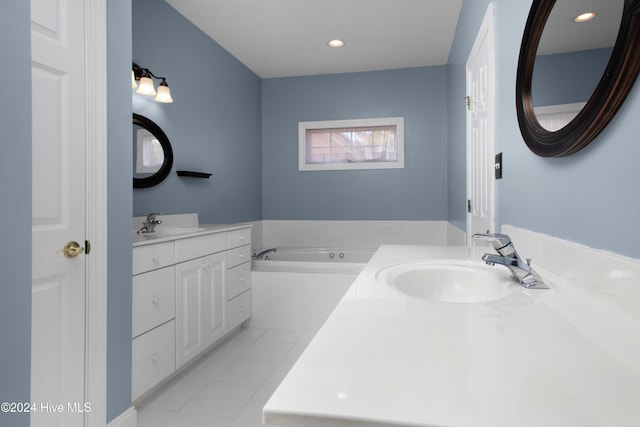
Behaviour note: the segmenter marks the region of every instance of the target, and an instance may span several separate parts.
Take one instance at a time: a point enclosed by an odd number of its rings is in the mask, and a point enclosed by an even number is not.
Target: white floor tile
[[[267,378],[263,384],[267,386],[277,387],[286,376],[293,365],[293,363],[289,361],[281,361],[277,366]]]
[[[258,339],[268,330],[263,328],[247,327],[242,327],[231,339],[235,340],[254,341]]]
[[[262,341],[256,341],[249,346],[240,356],[244,359],[280,362],[291,349],[294,344]]]
[[[283,361],[290,361],[292,364],[295,363],[302,354],[306,348],[306,345],[298,344],[294,344],[291,348],[287,353],[283,359]]]
[[[223,417],[236,417],[239,412],[249,401],[258,389],[258,386],[237,384],[212,382],[203,390],[184,406],[181,411],[185,412],[218,416]]]
[[[292,344],[297,342],[303,334],[305,330],[279,329],[268,329],[265,333],[261,335],[258,341],[262,341],[284,343],[290,343]]]
[[[175,412],[158,410],[150,408],[139,408],[137,411],[137,427],[163,427],[168,420],[175,414]]]
[[[267,377],[273,372],[277,365],[277,362],[273,362],[258,360],[249,360],[241,359],[229,364],[215,379],[216,382],[221,382],[237,384],[259,385],[263,384]]]
[[[217,417],[215,416],[178,412],[162,427],[228,427],[234,419],[231,418]]]
[[[262,409],[277,387],[273,386],[261,386],[251,399],[250,399],[237,416],[237,418],[258,421],[262,421]]]
[[[309,344],[318,331],[317,329],[308,329],[310,330],[305,330],[296,343],[305,345]]]
[[[316,330],[265,329],[248,327],[243,328],[199,360],[138,406],[138,427],[262,427],[262,408],[315,334]]]
[[[262,424],[262,422],[258,421],[254,421],[238,419],[236,419],[231,423],[230,427],[258,427],[273,426],[269,424]]]
[[[179,375],[150,397],[142,406],[158,410],[167,411],[178,411],[209,383],[210,379],[203,378],[198,376],[187,373],[187,375]]]

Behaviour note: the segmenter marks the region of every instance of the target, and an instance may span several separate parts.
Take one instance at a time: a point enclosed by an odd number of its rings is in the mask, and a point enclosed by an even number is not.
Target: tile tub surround
[[[261,230],[263,247],[334,247],[357,248],[376,248],[383,244],[404,244],[437,245],[457,244],[464,245],[464,233],[445,221],[407,221],[397,220],[381,221],[369,220],[365,221],[349,220],[342,221],[336,220],[325,221],[321,220],[263,220],[261,226],[255,228],[256,234]]]
[[[430,302],[406,296],[376,281],[376,273],[383,267],[412,260],[437,259],[479,259],[486,248],[391,246],[381,247],[361,273],[262,410],[266,423],[287,426],[472,426],[476,427],[601,426],[636,426],[640,415],[637,399],[640,394],[640,368],[638,298],[625,303],[635,306],[632,312],[611,302],[601,289],[631,295],[636,291],[630,283],[601,280],[597,277],[578,283],[566,279],[571,273],[561,269],[550,272],[532,256],[540,274],[550,283],[551,290],[526,290],[515,283],[513,293],[505,299],[482,304],[457,304]],[[602,264],[603,278],[635,277],[640,271],[634,260],[609,260],[610,254],[594,253],[590,262]],[[521,255],[529,257],[529,243],[519,242],[513,234],[514,242]]]

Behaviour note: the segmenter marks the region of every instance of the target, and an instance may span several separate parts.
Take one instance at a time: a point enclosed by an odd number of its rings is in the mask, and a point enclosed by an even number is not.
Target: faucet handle
[[[162,215],[159,213],[149,213],[147,216],[147,222],[151,222],[156,220],[156,216],[158,215]]]
[[[477,233],[471,236],[473,239],[477,239],[490,241],[494,246],[497,249],[501,248],[508,245],[512,243],[510,238],[507,234],[493,233]]]

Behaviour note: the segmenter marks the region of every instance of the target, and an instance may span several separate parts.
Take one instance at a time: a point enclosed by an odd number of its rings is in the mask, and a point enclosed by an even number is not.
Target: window
[[[158,171],[164,162],[164,151],[159,141],[155,137],[155,136],[145,129],[137,129],[137,142],[136,165],[136,173],[154,173]]]
[[[303,122],[299,122],[299,171],[332,170],[404,168],[404,118],[400,117],[390,118]]]

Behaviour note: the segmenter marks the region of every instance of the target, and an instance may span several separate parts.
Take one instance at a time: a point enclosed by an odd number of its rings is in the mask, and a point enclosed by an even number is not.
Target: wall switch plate
[[[495,180],[502,179],[502,153],[499,153],[495,155],[495,161],[494,165],[495,173]]]

